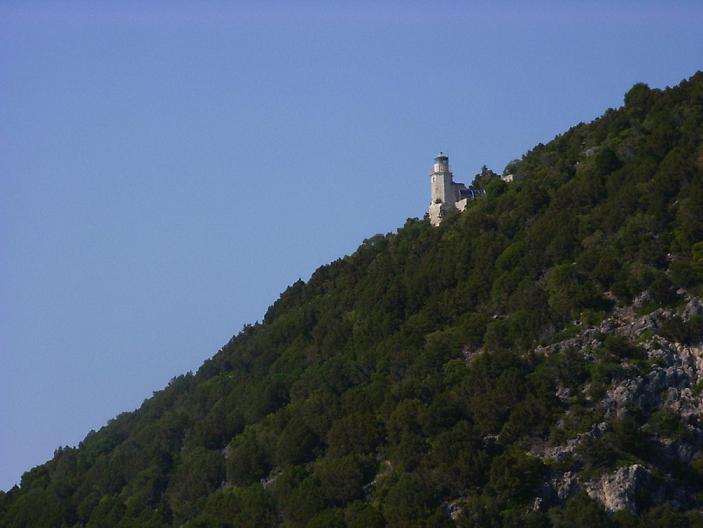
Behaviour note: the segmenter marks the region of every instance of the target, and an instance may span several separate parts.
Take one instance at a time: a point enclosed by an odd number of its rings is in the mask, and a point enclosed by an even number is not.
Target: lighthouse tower
[[[451,209],[455,207],[455,202],[457,201],[455,185],[453,181],[453,176],[449,169],[448,157],[441,151],[434,159],[433,171],[430,175],[431,183],[431,202],[429,208],[429,214],[430,220],[433,225],[439,225],[443,216]]]
[[[448,157],[441,151],[434,159],[433,170],[430,174],[431,184],[431,201],[428,212],[431,225],[438,226],[449,211],[456,210],[460,212],[465,210],[470,201],[485,195],[485,191],[481,188],[470,184],[468,188],[465,184],[453,182],[453,173],[449,170]]]

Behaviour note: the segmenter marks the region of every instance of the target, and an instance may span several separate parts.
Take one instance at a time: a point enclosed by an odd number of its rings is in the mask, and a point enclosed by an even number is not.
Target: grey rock
[[[560,462],[574,455],[579,445],[589,439],[596,439],[601,438],[609,428],[608,423],[602,422],[594,425],[589,431],[579,434],[574,438],[570,439],[563,445],[550,447],[542,445],[533,445],[529,453],[544,460],[548,459]]]
[[[647,304],[651,302],[651,297],[648,291],[644,291],[633,299],[632,306],[636,311],[642,308]]]
[[[578,476],[575,472],[568,471],[550,481],[550,485],[559,501],[563,503],[581,490],[581,485]]]
[[[563,416],[557,423],[557,428],[569,422],[569,400],[574,397],[589,405],[607,421],[594,425],[589,431],[577,434],[558,445],[550,445],[546,439],[532,439],[529,452],[550,464],[554,462],[571,467],[572,471],[557,473],[533,493],[542,500],[532,505],[541,508],[562,503],[582,488],[609,511],[626,510],[634,512],[636,508],[635,497],[645,489],[652,504],[675,503],[686,506],[694,504],[696,490],[668,473],[670,467],[691,462],[703,456],[703,395],[698,388],[703,381],[703,343],[689,344],[677,342],[658,335],[656,331],[677,314],[674,310],[660,308],[641,316],[632,306],[617,309],[594,328],[585,328],[577,335],[565,340],[538,348],[536,352],[546,355],[567,353],[580,355],[585,361],[599,361],[603,335],[621,335],[638,344],[645,354],[646,362],[625,359],[620,362],[622,370],[601,397],[586,384],[576,387],[557,385],[555,394],[567,407]],[[609,420],[634,412],[642,418],[642,431],[654,435],[648,441],[657,454],[650,460],[651,470],[639,463],[619,468],[586,483],[579,472],[570,462],[579,460],[579,447],[588,439],[601,439],[609,430]],[[647,422],[652,413],[663,410],[674,413],[686,427],[685,433],[674,438],[659,437]],[[703,315],[703,301],[690,297],[680,316],[684,320]],[[658,479],[650,477],[656,467]],[[646,295],[637,300],[646,305]]]
[[[596,480],[587,482],[583,487],[591,498],[600,502],[606,510],[611,512],[625,510],[635,513],[637,512],[636,497],[650,480],[651,476],[648,470],[640,464],[635,464],[627,467],[623,467]]]
[[[546,504],[545,500],[540,497],[535,497],[531,508],[532,511],[542,511],[546,509]]]
[[[452,520],[456,521],[462,513],[463,509],[461,504],[461,500],[455,500],[451,501],[444,501],[440,504],[442,509]]]
[[[685,321],[688,321],[692,317],[703,316],[703,303],[700,299],[696,298],[692,298],[687,304],[683,311],[682,316]]]
[[[696,458],[702,453],[701,442],[703,435],[698,431],[691,431],[691,436],[685,440],[677,439],[676,440],[663,438],[658,439],[660,453],[668,462],[672,462],[676,461],[688,464]]]
[[[557,399],[558,398],[563,401],[567,400],[573,396],[571,388],[563,386],[559,385],[561,386],[558,386],[555,395],[556,393]]]

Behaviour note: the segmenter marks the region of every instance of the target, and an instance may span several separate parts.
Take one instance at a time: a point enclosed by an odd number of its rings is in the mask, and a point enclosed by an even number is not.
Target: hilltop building
[[[441,151],[434,159],[433,170],[430,175],[431,181],[431,201],[428,212],[431,224],[435,226],[439,225],[448,212],[455,209],[462,212],[466,207],[468,201],[486,193],[482,190],[472,186],[468,187],[461,183],[455,183],[453,180],[453,174],[449,169],[448,156]]]

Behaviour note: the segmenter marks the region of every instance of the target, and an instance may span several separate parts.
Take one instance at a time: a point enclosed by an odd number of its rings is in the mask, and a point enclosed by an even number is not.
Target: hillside
[[[75,447],[58,449],[52,460],[23,474],[21,485],[0,496],[0,527],[349,527],[560,527],[703,526],[703,201],[703,72],[673,88],[659,91],[638,83],[625,96],[625,105],[538,146],[510,166],[517,181],[508,185],[487,171],[477,181],[487,194],[434,228],[425,220],[411,219],[395,233],[370,237],[352,254],[318,269],[308,281],[293,283],[269,309],[262,323],[246,327],[196,372],[177,377],[133,412],[121,414]]]

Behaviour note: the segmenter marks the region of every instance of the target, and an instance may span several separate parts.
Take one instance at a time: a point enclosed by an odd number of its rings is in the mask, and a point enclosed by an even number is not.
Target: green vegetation
[[[662,507],[646,509],[637,517],[624,513],[612,517],[585,495],[577,495],[562,508],[532,512],[535,491],[550,469],[525,451],[530,438],[570,438],[601,420],[583,389],[590,385],[592,395],[631,371],[626,362],[641,362],[644,353],[636,344],[609,335],[591,364],[572,354],[535,355],[533,346],[576,333],[573,326],[598,322],[618,303],[629,303],[645,289],[655,307],[677,305],[679,288],[701,295],[703,283],[703,72],[664,92],[638,84],[625,95],[625,107],[608,111],[593,123],[577,125],[545,146],[540,144],[514,164],[513,172],[526,177],[509,185],[484,174],[487,196],[434,229],[427,221],[411,219],[396,233],[369,238],[354,253],[318,269],[307,283],[296,282],[269,308],[262,323],[246,327],[196,372],[177,377],[134,412],[121,414],[75,447],[57,450],[52,460],[24,474],[20,486],[0,496],[0,527],[267,527],[453,527],[448,505],[456,502],[463,509],[456,522],[461,527],[664,526],[701,526],[700,517]],[[638,417],[613,423],[611,433],[582,447],[583,469],[596,474],[630,459],[660,463],[651,454],[651,438],[638,438]],[[682,342],[701,339],[703,323],[697,319],[659,331]],[[685,436],[685,426],[661,413],[648,423],[652,435]],[[557,387],[571,389],[574,398],[566,402],[556,397]],[[701,490],[699,475],[688,484]]]

